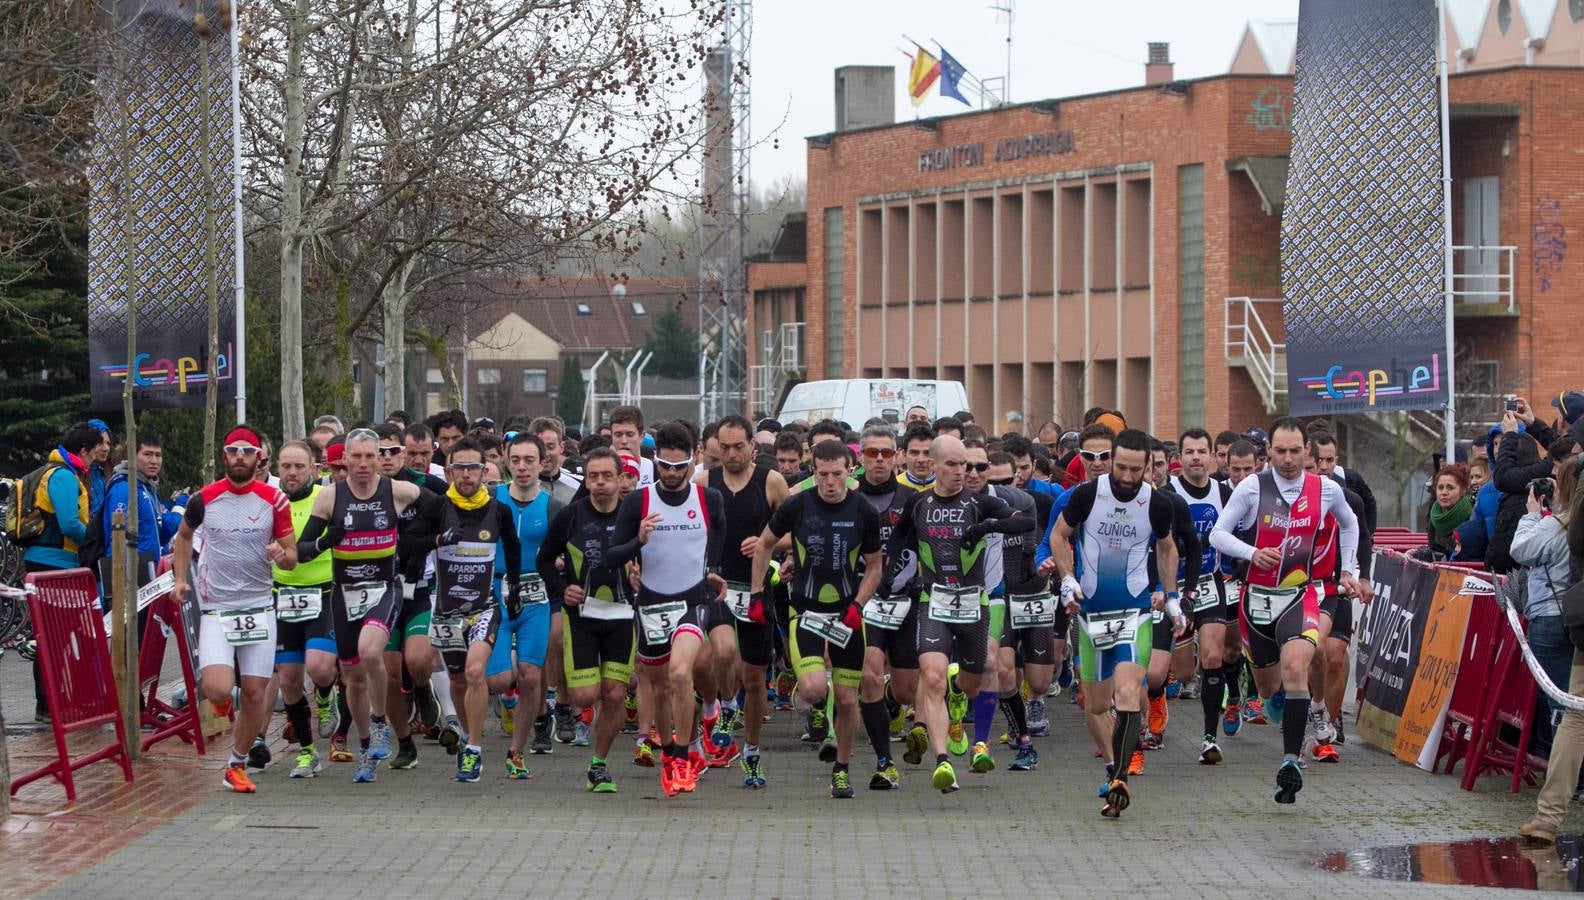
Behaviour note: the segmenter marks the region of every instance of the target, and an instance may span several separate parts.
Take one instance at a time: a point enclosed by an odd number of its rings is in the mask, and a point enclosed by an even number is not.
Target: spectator
[[[1558,437],[1551,428],[1536,420],[1525,399],[1517,398],[1517,409],[1505,411],[1500,427],[1502,434],[1498,449],[1493,457],[1493,484],[1498,494],[1495,521],[1485,556],[1486,565],[1493,573],[1506,574],[1513,569],[1510,547],[1518,522],[1524,513],[1530,482],[1537,478],[1549,477],[1552,473],[1552,462],[1541,458],[1540,450]]]
[[[107,439],[107,433],[85,422],[67,428],[60,444],[48,454],[47,465],[51,467],[39,487],[34,503],[44,516],[45,528],[41,535],[24,549],[23,572],[30,573],[74,568],[79,565],[78,550],[87,537],[87,526],[91,518],[88,465],[89,455]],[[49,717],[37,658],[33,662],[36,707],[35,722],[49,722]]]
[[[1427,546],[1438,560],[1452,557],[1458,548],[1456,534],[1458,527],[1471,519],[1473,514],[1473,503],[1469,493],[1468,467],[1458,463],[1450,463],[1442,466],[1433,483],[1432,496],[1427,515]]]
[[[113,514],[128,510],[130,470],[136,469],[138,504],[138,542],[140,558],[149,565],[139,567],[139,586],[146,584],[152,577],[152,564],[169,551],[169,543],[179,528],[182,516],[168,510],[160,498],[159,480],[163,463],[163,451],[160,436],[151,432],[140,432],[137,436],[137,452],[134,458],[118,465],[107,488],[103,540],[107,551],[110,546]]]
[[[1485,484],[1490,481],[1490,463],[1488,458],[1484,456],[1477,456],[1468,463],[1469,475],[1469,493],[1471,497],[1476,496]]]
[[[111,471],[110,457],[111,453],[111,438],[109,426],[99,419],[89,419],[88,424],[97,430],[100,439],[86,455],[85,460],[87,467],[89,499],[89,512],[90,518],[104,506],[105,494]]]
[[[1547,502],[1531,487],[1525,499],[1526,511],[1519,521],[1511,545],[1511,558],[1516,565],[1528,567],[1527,598],[1524,609],[1530,644],[1547,675],[1559,686],[1567,682],[1572,659],[1572,644],[1562,624],[1560,595],[1568,581],[1569,550],[1567,544],[1567,531],[1576,484],[1576,470],[1572,457],[1557,462],[1553,497]],[[1551,703],[1551,716],[1537,722],[1536,736],[1543,748],[1549,749],[1554,725],[1562,710],[1560,705]]]

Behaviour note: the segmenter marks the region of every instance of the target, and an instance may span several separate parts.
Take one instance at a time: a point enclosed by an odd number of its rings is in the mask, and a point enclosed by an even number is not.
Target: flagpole
[[[1443,282],[1445,329],[1445,371],[1447,394],[1444,417],[1445,439],[1445,458],[1448,463],[1455,461],[1456,435],[1455,394],[1453,261],[1452,240],[1448,68],[1444,5],[1443,0],[1436,1],[1440,106],[1441,165],[1443,204]]]
[[[240,4],[233,0],[230,32],[232,81],[233,205],[234,255],[234,307],[235,339],[231,361],[234,383],[237,422],[246,422],[246,392],[245,387],[246,321],[244,277],[242,199],[243,194],[240,71]],[[211,385],[210,390],[217,390],[219,385]]]

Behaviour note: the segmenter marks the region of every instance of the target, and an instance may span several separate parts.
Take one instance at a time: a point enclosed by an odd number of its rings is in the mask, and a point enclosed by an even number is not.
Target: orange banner
[[[1456,679],[1465,639],[1472,599],[1464,590],[1467,573],[1441,568],[1437,574],[1409,693],[1403,709],[1394,749],[1395,757],[1427,769],[1433,768],[1433,759]]]

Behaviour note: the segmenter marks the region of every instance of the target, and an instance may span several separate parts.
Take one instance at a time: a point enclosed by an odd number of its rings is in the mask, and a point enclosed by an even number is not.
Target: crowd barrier
[[[104,760],[117,760],[128,783],[134,776],[126,748],[126,736],[112,668],[96,580],[89,570],[82,568],[29,574],[23,579],[34,629],[41,675],[56,749],[56,760],[11,782],[12,795],[27,784],[45,777],[53,777],[62,783],[69,802],[77,799],[73,773],[79,768]],[[68,751],[67,735],[100,727],[106,724],[115,724],[115,740],[106,746],[73,760]]]
[[[146,605],[150,627],[144,631],[139,658],[139,692],[143,699],[141,724],[150,731],[141,742],[141,749],[146,751],[155,744],[172,737],[194,745],[199,756],[206,754],[206,744],[197,703],[192,701],[199,696],[197,681],[197,654],[198,611],[195,604],[180,604],[171,591],[172,581],[167,576],[171,562],[167,556],[161,566],[160,576],[145,589],[154,595],[145,605],[140,591],[140,609]],[[166,702],[158,696],[167,644],[173,640],[188,702],[179,707]]]

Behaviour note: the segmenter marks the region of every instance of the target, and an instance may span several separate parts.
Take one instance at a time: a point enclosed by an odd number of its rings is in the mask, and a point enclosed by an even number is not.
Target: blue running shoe
[[[361,751],[353,775],[353,783],[373,783],[376,779],[377,760],[373,759],[367,751]]]
[[[480,751],[465,747],[459,755],[459,765],[456,778],[460,782],[472,783],[480,780],[482,769],[482,755]]]
[[[1303,787],[1303,780],[1302,771],[1297,761],[1290,759],[1284,759],[1277,773],[1276,782],[1277,788],[1273,799],[1279,804],[1293,804],[1296,800],[1296,796]]]
[[[1019,748],[1015,758],[1008,768],[1012,771],[1031,771],[1038,767],[1038,753],[1029,745],[1024,745]]]
[[[369,746],[367,752],[369,757],[374,760],[382,760],[390,757],[392,738],[392,729],[388,722],[380,722],[372,724]]]
[[[1222,724],[1223,730],[1227,736],[1235,736],[1242,726],[1241,704],[1229,704],[1225,709]]]
[[[1265,715],[1270,724],[1280,726],[1283,718],[1285,699],[1285,690],[1279,690],[1264,702]]]

